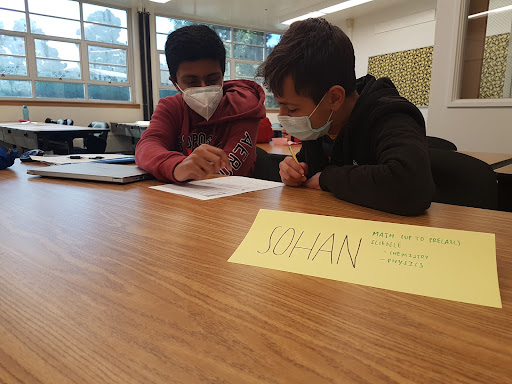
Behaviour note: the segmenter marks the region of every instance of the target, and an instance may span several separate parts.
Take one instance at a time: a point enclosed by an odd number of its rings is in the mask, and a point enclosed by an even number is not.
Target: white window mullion
[[[25,43],[26,45],[27,58],[26,56],[27,70],[28,80],[31,80],[32,96],[33,99],[36,99],[36,94],[35,81],[33,80],[37,78],[37,63],[35,49],[34,36],[27,34]]]
[[[133,11],[127,14],[127,46],[125,47],[126,51],[126,71],[127,81],[126,85],[130,87],[131,91],[131,100],[134,104],[137,100],[137,94],[135,91],[137,87],[135,83],[134,70],[135,66],[134,53],[133,54],[134,49],[133,45],[136,40],[133,39],[133,27],[131,14]]]
[[[235,68],[234,49],[234,45],[233,41],[234,35],[234,29],[235,28],[231,27],[231,32],[230,51],[230,60],[229,58],[230,64],[230,79],[233,80],[236,78],[235,73],[236,75]]]
[[[80,2],[79,12],[80,14],[80,20],[81,40],[79,45],[80,49],[81,70],[83,85],[84,83],[84,94],[85,100],[89,100],[89,92],[88,87],[90,76],[89,71],[88,48],[88,44],[85,38],[85,32],[83,10],[83,2]]]
[[[80,47],[81,53],[80,51],[81,63],[81,68],[83,79],[84,85],[85,99],[89,101],[89,94],[88,85],[90,82],[89,64],[88,53],[88,43],[83,40],[83,33],[82,35],[82,40],[80,43]],[[83,31],[83,22],[82,24],[82,33]]]

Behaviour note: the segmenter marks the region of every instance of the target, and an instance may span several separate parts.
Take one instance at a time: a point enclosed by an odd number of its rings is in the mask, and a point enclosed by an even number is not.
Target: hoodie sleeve
[[[325,168],[320,177],[320,185],[322,189],[332,192],[338,198],[360,205],[401,215],[416,215],[421,213],[429,207],[434,191],[434,184],[432,178],[424,130],[414,118],[404,113],[393,113],[382,117],[373,124],[377,124],[375,140],[377,160],[377,165],[347,165],[341,166],[331,165]]]
[[[243,119],[245,120],[240,120],[233,124],[227,141],[223,148],[228,156],[232,168],[232,172],[229,172],[225,169],[221,170],[221,173],[225,174],[241,176],[252,176],[253,169],[256,158],[256,146],[257,132],[259,124],[259,119]]]
[[[169,181],[176,182],[174,175],[174,168],[187,157],[178,150],[183,118],[183,112],[180,104],[176,97],[169,98],[161,99],[152,116],[149,127],[144,131],[137,145],[135,153],[135,159],[138,166],[147,171],[160,180],[165,182]]]

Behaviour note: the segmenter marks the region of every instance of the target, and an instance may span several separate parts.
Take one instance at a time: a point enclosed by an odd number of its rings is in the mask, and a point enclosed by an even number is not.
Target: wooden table
[[[268,143],[261,143],[257,144],[257,146],[265,150],[266,152],[276,154],[291,155],[289,150],[288,145],[276,145],[272,142]],[[296,154],[297,153],[299,152],[301,148],[301,144],[294,144],[293,143],[292,148]]]
[[[401,217],[342,202],[323,191],[285,187],[207,201],[202,201],[149,189],[155,180],[126,185],[39,178],[26,175],[27,165],[18,163],[0,173],[1,220],[0,241],[0,382],[5,383],[404,383],[510,383],[512,367],[512,217],[510,213],[434,203],[424,216]],[[260,208],[495,233],[498,270],[503,309],[491,308],[408,294],[226,262],[247,233]]]
[[[505,165],[512,164],[512,154],[491,153],[479,152],[467,152],[464,151],[460,152],[479,159],[489,164],[494,169],[505,166]]]
[[[512,164],[506,166],[494,169],[497,175],[498,185],[498,197],[499,205],[500,209],[510,212],[512,212]]]
[[[38,148],[44,150],[51,150],[50,142],[64,143],[67,147],[68,153],[73,153],[73,139],[78,138],[84,138],[91,134],[109,132],[109,128],[97,128],[69,125],[38,123],[0,123],[0,141],[11,145],[17,148],[28,149],[34,149]]]
[[[506,165],[508,166],[500,167],[495,169],[495,173],[501,174],[512,175],[512,165]]]

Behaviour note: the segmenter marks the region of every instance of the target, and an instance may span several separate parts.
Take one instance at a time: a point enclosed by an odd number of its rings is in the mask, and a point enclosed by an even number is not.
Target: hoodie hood
[[[406,99],[399,95],[398,91],[392,81],[386,77],[377,79],[371,75],[367,75],[357,80],[357,90],[359,94],[359,98],[350,117],[350,122],[353,123],[360,120],[361,116],[367,116],[367,119],[370,124],[376,119],[380,119],[389,114],[398,113],[406,113],[411,115],[418,123],[421,127],[425,128],[424,118],[420,111]]]
[[[369,161],[364,155],[360,158],[356,158],[355,153],[362,154],[372,153],[368,145],[372,145],[371,141],[367,140],[368,137],[375,138],[377,133],[372,130],[378,126],[380,121],[395,113],[408,115],[416,120],[424,136],[425,132],[425,125],[423,116],[419,110],[406,99],[399,95],[398,91],[389,77],[376,79],[373,75],[367,75],[358,79],[356,87],[359,97],[357,102],[346,125],[342,130],[339,136],[335,141],[334,146],[339,148],[334,151],[339,154],[343,153],[343,158],[334,159],[334,163],[347,164],[365,162]]]

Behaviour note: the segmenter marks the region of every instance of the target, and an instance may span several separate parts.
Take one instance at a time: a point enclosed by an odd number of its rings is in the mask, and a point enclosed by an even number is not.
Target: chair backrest
[[[98,128],[109,128],[109,127],[108,123],[101,121],[93,121],[88,125],[89,127]]]
[[[67,118],[63,119],[58,119],[56,123],[60,125],[73,125],[74,123],[75,122],[71,119]]]
[[[281,178],[279,174],[279,163],[286,157],[285,155],[268,153],[263,149],[257,146],[256,149],[256,158],[253,177],[259,179],[281,182]]]
[[[427,136],[427,141],[429,149],[430,148],[444,149],[448,150],[452,150],[456,151],[457,150],[457,146],[453,143],[445,139],[437,137],[429,136]]]
[[[494,209],[498,209],[498,190],[497,177],[490,165],[480,160],[465,154],[454,151],[442,149],[430,148],[429,151],[432,173],[436,189],[433,201],[443,203],[481,208]]]

